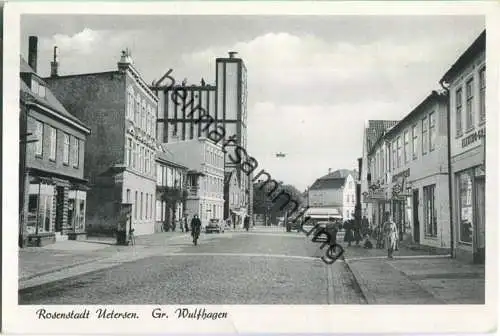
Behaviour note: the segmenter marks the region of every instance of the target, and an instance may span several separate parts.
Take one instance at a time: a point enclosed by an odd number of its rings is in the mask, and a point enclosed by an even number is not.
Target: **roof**
[[[481,52],[485,50],[486,46],[486,30],[484,30],[467,49],[457,60],[444,75],[441,80],[441,82],[449,82],[451,78],[452,78],[465,67],[466,67],[469,62],[476,56]]]
[[[339,178],[345,178],[349,175],[353,176],[354,178],[357,176],[357,172],[353,170],[345,169],[340,169],[333,172],[323,176],[319,179]]]
[[[175,161],[174,156],[169,152],[160,151],[156,151],[156,159],[167,163],[173,166],[175,166],[181,168],[187,169],[187,167],[182,164]]]
[[[435,91],[432,91],[424,100],[400,121],[392,127],[388,128],[385,132],[381,134],[368,153],[370,156],[378,146],[378,144],[382,142],[383,139],[394,134],[398,131],[405,126],[406,122],[415,116],[419,114],[426,105],[433,102],[447,102],[448,98],[446,94]]]
[[[333,189],[339,189],[343,187],[345,183],[346,178],[333,178],[323,179],[319,179],[318,178],[310,188],[310,190]]]
[[[376,143],[376,142],[385,131],[399,122],[398,120],[368,120],[368,126],[365,131],[366,133],[367,149],[368,154]]]
[[[30,73],[36,75],[39,80],[45,85],[45,97],[41,97],[34,93],[28,85],[22,79],[21,82],[20,89],[21,93],[20,97],[25,100],[30,100],[39,104],[54,111],[76,123],[88,129],[88,126],[87,126],[67,110],[55,96],[45,82],[40,78],[38,76],[25,60],[21,56],[20,63],[20,73]]]

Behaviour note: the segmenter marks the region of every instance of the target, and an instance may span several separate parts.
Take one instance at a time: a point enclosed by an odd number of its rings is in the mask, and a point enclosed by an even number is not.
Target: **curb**
[[[53,273],[67,269],[87,264],[96,262],[107,259],[107,257],[98,257],[100,258],[96,258],[88,260],[87,260],[69,265],[51,268],[51,269],[40,272],[30,275],[23,277],[19,277],[18,280],[19,282],[31,280],[38,277]]]
[[[350,262],[348,259],[344,259],[344,262],[347,267],[352,274],[355,281],[359,287],[361,291],[361,293],[367,304],[376,304],[377,302],[375,296],[371,294],[366,285],[366,283],[359,273],[356,269],[351,267]]]

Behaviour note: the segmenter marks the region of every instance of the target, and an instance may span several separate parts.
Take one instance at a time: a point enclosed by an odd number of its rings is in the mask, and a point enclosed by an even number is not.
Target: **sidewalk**
[[[168,241],[179,238],[188,237],[188,234],[180,232],[165,232],[146,235],[136,237],[136,246],[120,246],[116,245],[116,239],[111,237],[90,237],[86,240],[82,241],[62,241],[42,247],[28,247],[19,250],[19,270],[18,274],[20,283],[28,281],[35,278],[39,278],[52,273],[63,271],[70,268],[88,264],[97,263],[104,260],[120,258],[129,255],[133,257],[147,256],[149,251],[157,250],[160,247],[171,246],[175,244]]]
[[[368,250],[353,247],[346,249],[345,260],[357,281],[366,299],[369,304],[485,304],[485,270],[484,265],[477,265],[467,264],[444,255],[434,255],[424,252],[403,248],[395,252],[394,259],[390,260],[386,258],[386,251],[376,249]]]

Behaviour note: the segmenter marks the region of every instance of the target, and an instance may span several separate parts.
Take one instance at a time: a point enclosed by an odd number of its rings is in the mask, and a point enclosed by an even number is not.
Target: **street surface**
[[[367,303],[347,265],[342,260],[326,266],[318,257],[324,255],[317,244],[313,243],[302,233],[273,232],[264,229],[247,232],[226,232],[222,234],[202,234],[198,246],[194,246],[187,236],[167,242],[164,247],[156,246],[155,253],[138,260],[116,264],[110,263],[109,267],[75,277],[20,290],[19,304],[231,304],[359,304]]]

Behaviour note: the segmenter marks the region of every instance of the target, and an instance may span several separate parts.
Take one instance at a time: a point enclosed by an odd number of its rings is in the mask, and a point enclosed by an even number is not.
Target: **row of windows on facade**
[[[203,189],[204,187],[205,192],[208,192],[223,193],[224,183],[222,178],[217,177],[208,175],[209,176],[202,177]]]
[[[418,159],[418,152],[421,151],[422,156],[435,150],[436,146],[436,112],[432,112],[421,119],[420,124],[421,147],[419,149],[419,136],[418,123],[413,124],[410,128],[402,132],[404,136],[397,136],[396,139],[389,143],[385,150],[382,148],[376,152],[372,160],[372,172],[374,177],[378,178],[382,178],[384,172],[394,170],[403,166],[412,160]],[[410,140],[410,130],[411,129],[411,143]]]
[[[202,202],[201,204],[200,202],[200,212],[199,216],[201,220],[206,221],[210,219],[223,219],[221,218],[223,215],[222,210],[222,206],[214,204],[207,204]]]
[[[463,124],[463,105],[465,101],[465,132],[473,130],[475,126],[475,119],[476,115],[475,108],[475,92],[479,91],[479,108],[478,123],[481,124],[485,122],[486,116],[485,96],[486,92],[485,73],[485,66],[479,72],[479,82],[477,87],[475,84],[475,80],[473,76],[466,80],[465,85],[465,97],[463,94],[463,88],[461,85],[455,89],[455,117],[456,137],[461,137],[464,131]]]
[[[141,95],[138,93],[134,98],[134,91],[132,87],[130,87],[128,92],[127,107],[127,118],[134,123],[137,127],[141,128],[144,132],[154,138],[156,137],[156,108],[147,103],[145,99],[141,99]]]
[[[205,158],[205,162],[213,166],[220,167],[224,167],[224,156],[222,152],[218,153],[214,150],[209,148],[208,151],[205,152],[206,156]]]
[[[180,169],[177,169],[172,167],[168,167],[164,165],[157,165],[157,185],[160,186],[175,187],[179,187],[183,186],[184,179],[183,178],[183,174]]]
[[[63,139],[62,146],[63,144],[63,156],[62,161],[64,165],[71,165],[75,168],[79,168],[79,139],[64,132],[60,131],[58,133],[57,129],[38,120],[34,120],[35,129],[34,131],[34,135],[37,140],[34,144],[35,148],[35,154],[38,158],[43,156],[44,131],[48,132],[49,136],[49,159],[56,162],[57,152],[57,142],[58,134],[62,133]]]
[[[139,142],[127,137],[126,141],[125,160],[125,164],[129,167],[138,171],[142,173],[150,175],[154,175],[155,159],[155,152],[145,146],[140,144]]]
[[[126,193],[126,202],[132,204],[132,215],[134,219],[143,220],[153,219],[153,195],[151,194],[141,192],[137,191],[134,192],[134,197],[132,200],[131,190],[127,188]]]

